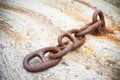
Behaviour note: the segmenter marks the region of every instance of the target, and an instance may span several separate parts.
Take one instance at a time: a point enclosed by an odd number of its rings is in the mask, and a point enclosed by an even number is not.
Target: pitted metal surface
[[[24,0],[0,0],[0,74],[0,80],[37,80],[47,80],[45,79],[54,80],[94,80],[92,79],[99,80],[119,80],[120,70],[120,43],[120,18],[119,12],[120,14],[120,9],[119,9],[112,5],[101,0],[28,0],[30,1]],[[57,65],[48,66],[52,68],[46,69],[48,68],[41,68],[45,71],[40,71],[36,73],[32,73],[25,70],[23,66],[23,60],[26,55],[39,49],[42,54],[42,49],[46,48],[50,46],[59,48],[62,52],[67,46],[71,46],[74,41],[73,49],[66,53],[65,49],[65,55],[60,62],[57,59],[55,62]],[[94,29],[89,26],[92,25],[92,16],[96,8],[102,11],[104,16],[105,22],[105,31],[101,26],[99,29],[91,30]],[[45,58],[44,62],[39,57],[43,55],[32,58],[29,62],[29,66],[39,66],[43,64],[45,65],[45,59],[47,63],[55,58],[54,57],[50,59],[49,56],[56,55],[57,51],[50,51],[46,52],[43,57]],[[63,35],[61,34],[65,32],[69,32],[74,39],[72,42],[68,37],[61,37],[60,44],[59,46],[58,42],[58,36]],[[99,16],[97,16],[97,20],[99,20]],[[100,24],[100,21],[96,22]],[[86,30],[89,34],[85,32]],[[79,35],[83,37],[78,37]],[[61,47],[60,45],[65,45]],[[93,32],[88,32],[91,31]],[[34,71],[35,72],[38,70]]]
[[[79,47],[83,45],[85,41],[85,39],[84,38],[86,34],[90,33],[90,32],[95,34],[99,33],[99,34],[103,32],[104,31],[106,31],[105,24],[105,22],[104,17],[102,11],[98,10],[96,10],[93,15],[92,20],[92,21],[88,26],[87,24],[84,28],[80,29],[73,29],[63,33],[59,36],[58,37],[58,45],[60,46],[52,47],[44,48],[33,52],[29,54],[25,57],[23,61],[23,65],[26,70],[31,72],[35,72],[42,71],[51,67],[54,66],[60,62],[62,57],[66,55],[67,53],[76,48],[79,46]],[[32,58],[36,57],[37,55],[41,60],[42,62],[43,63],[37,66],[32,67],[29,63],[29,62]],[[49,56],[50,60],[48,61],[47,62],[44,56],[45,53],[48,52],[52,52],[50,51],[54,52],[58,52],[56,53],[50,53]],[[72,41],[66,44],[65,45],[63,41],[62,43],[62,39],[65,37],[66,37]],[[75,41],[74,37],[72,37],[72,35],[74,32],[74,36],[77,38],[82,38],[84,39],[77,41],[79,40]],[[99,16],[99,20],[98,21],[97,16]],[[57,49],[56,51],[56,47],[60,50],[58,51]],[[63,47],[63,49],[59,48],[62,47]],[[80,43],[82,44],[79,44]]]

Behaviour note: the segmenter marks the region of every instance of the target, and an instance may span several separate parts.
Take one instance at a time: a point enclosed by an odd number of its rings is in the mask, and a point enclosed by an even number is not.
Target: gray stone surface
[[[28,72],[23,68],[23,64],[22,63],[25,56],[32,51],[45,47],[58,45],[57,44],[57,37],[64,31],[66,31],[74,28],[78,29],[91,22],[92,15],[94,11],[93,7],[89,7],[86,5],[77,1],[67,0],[0,0],[0,80],[120,80],[120,23],[119,25],[120,19],[120,9],[101,0],[80,0],[86,2],[95,7],[102,10],[104,14],[105,18],[106,24],[107,29],[113,32],[113,34],[108,34],[108,33],[96,36],[90,34],[86,35],[86,41],[83,46],[80,47],[75,50],[70,52],[65,56],[63,58],[61,62],[56,66],[42,72],[32,73]],[[32,61],[32,63],[39,63],[38,58],[37,58]]]
[[[103,0],[108,2],[109,2],[109,3],[114,5],[115,6],[119,7],[120,9],[120,0]]]

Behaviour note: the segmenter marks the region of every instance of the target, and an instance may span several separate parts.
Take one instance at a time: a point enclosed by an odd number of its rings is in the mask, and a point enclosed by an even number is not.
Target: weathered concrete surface
[[[28,0],[14,0],[0,0],[0,80],[120,80],[120,23],[119,25],[120,19],[120,10],[117,8],[103,1],[99,0],[84,0],[91,5],[93,5],[91,7],[87,5],[75,0],[74,1],[68,0]],[[38,49],[41,48],[49,46],[55,46],[57,43],[57,36],[61,34],[61,32],[69,30],[75,28],[79,28],[83,27],[87,23],[91,22],[91,18],[95,8],[94,7],[100,9],[104,12],[106,24],[107,29],[111,30],[114,34],[104,34],[97,36],[90,35],[86,35],[86,40],[85,44],[81,47],[67,54],[60,63],[56,66],[42,72],[34,73],[27,72],[23,67],[23,58],[30,52]],[[31,63],[38,63],[38,59],[37,58]]]
[[[120,0],[103,0],[108,2],[109,2],[109,3],[114,5],[115,6],[119,7],[120,9]]]

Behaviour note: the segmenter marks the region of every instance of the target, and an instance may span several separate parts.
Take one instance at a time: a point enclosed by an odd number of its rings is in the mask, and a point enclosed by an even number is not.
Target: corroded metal
[[[91,25],[86,28],[84,28],[86,29],[80,32],[75,34],[75,35],[81,37],[79,36],[84,36],[89,33],[93,31],[98,28],[98,27],[102,25],[102,21],[100,20],[95,23]]]
[[[92,20],[93,21],[82,28],[80,29],[73,29],[63,33],[58,37],[58,45],[55,47],[49,47],[38,50],[31,53],[26,56],[23,61],[23,65],[26,70],[32,72],[36,72],[45,70],[56,65],[61,61],[63,56],[65,56],[68,52],[77,48],[81,46],[85,43],[85,35],[90,33],[94,33],[96,34],[104,30],[106,30],[105,26],[105,22],[103,14],[100,10],[96,10],[93,15]],[[41,59],[42,63],[39,65],[35,66],[31,66],[29,62],[31,62],[29,61],[35,57],[37,56]],[[46,53],[49,52],[50,52],[49,55],[50,60],[46,60],[46,58],[44,56],[45,52]],[[71,41],[64,42],[61,40],[65,37],[66,37]],[[99,15],[99,19],[97,18]],[[73,33],[74,35],[74,36],[72,35]]]
[[[63,46],[65,46],[64,49],[62,49],[59,53],[53,54],[51,54],[49,55],[51,59],[54,58],[60,58],[67,54],[68,52],[72,50],[73,46],[75,43],[75,41],[71,34],[67,32],[66,32],[62,34],[58,37],[58,43],[60,47]],[[72,42],[66,45],[62,42],[62,40],[64,37],[68,37]]]
[[[45,53],[50,52],[54,52],[55,53],[60,51],[60,49],[56,47],[45,47],[47,48],[43,48],[39,50],[37,50],[33,52],[32,52],[25,57],[23,61],[23,66],[27,71],[34,72],[42,71],[47,69],[56,65],[60,62],[62,58],[56,59],[46,60],[44,56]],[[42,63],[39,65],[35,66],[31,66],[29,62],[32,58],[36,57],[37,55],[41,60]]]

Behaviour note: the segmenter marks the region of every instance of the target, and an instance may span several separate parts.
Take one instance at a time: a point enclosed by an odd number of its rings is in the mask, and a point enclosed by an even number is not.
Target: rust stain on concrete
[[[81,51],[87,53],[91,53],[93,51],[92,44],[89,43],[86,45],[82,48],[81,47]]]
[[[120,39],[115,36],[116,35],[110,34],[104,34],[105,37],[110,40],[116,41],[120,41]]]
[[[77,4],[72,1],[71,2],[67,2],[65,1],[61,3],[58,1],[59,3],[58,5],[56,1],[55,5],[53,2],[51,6],[51,3],[49,6],[57,9],[62,10],[60,11],[68,15],[72,18],[76,20],[81,21],[85,23],[91,22],[87,19],[83,18],[83,16],[79,15],[85,11],[80,7],[81,6]]]
[[[115,29],[116,30],[120,32],[120,25],[117,25]]]
[[[12,26],[8,23],[4,21],[2,22],[0,22],[0,27],[1,25],[0,29],[4,31],[8,38],[10,38],[14,40],[16,45],[18,42],[22,42],[26,40],[36,41],[41,40],[36,36],[29,37],[30,32],[32,32],[32,29],[28,28],[29,29],[22,29],[24,30],[20,32],[24,32],[25,34],[18,32],[17,32],[13,30],[12,31]],[[48,23],[46,22],[51,23],[50,21],[46,16],[42,15],[41,14],[28,9],[18,6],[8,5],[1,3],[0,4],[0,8],[3,9],[12,11],[18,13],[25,15],[29,17],[34,21],[39,22],[39,20],[43,20],[41,21]],[[20,35],[21,34],[23,35]]]
[[[18,8],[15,6],[16,7],[4,4],[1,4],[0,2],[0,8],[3,9],[10,10],[20,13],[24,14],[28,12],[28,10],[23,8],[22,9]]]
[[[107,38],[105,39],[111,40],[116,42],[120,41],[120,40],[116,35],[114,32],[116,29],[116,27],[111,27],[107,26],[106,28],[107,30],[108,31],[103,33],[97,34],[96,38],[102,36],[100,37],[104,37],[104,39]],[[118,31],[118,30],[117,29],[117,31]]]
[[[77,20],[87,23],[90,21],[86,19],[81,16],[80,17],[80,13],[84,12],[81,10],[83,9],[77,8],[79,9],[75,8],[71,9],[67,8],[63,8],[65,9],[62,9],[62,11],[76,20]]]

